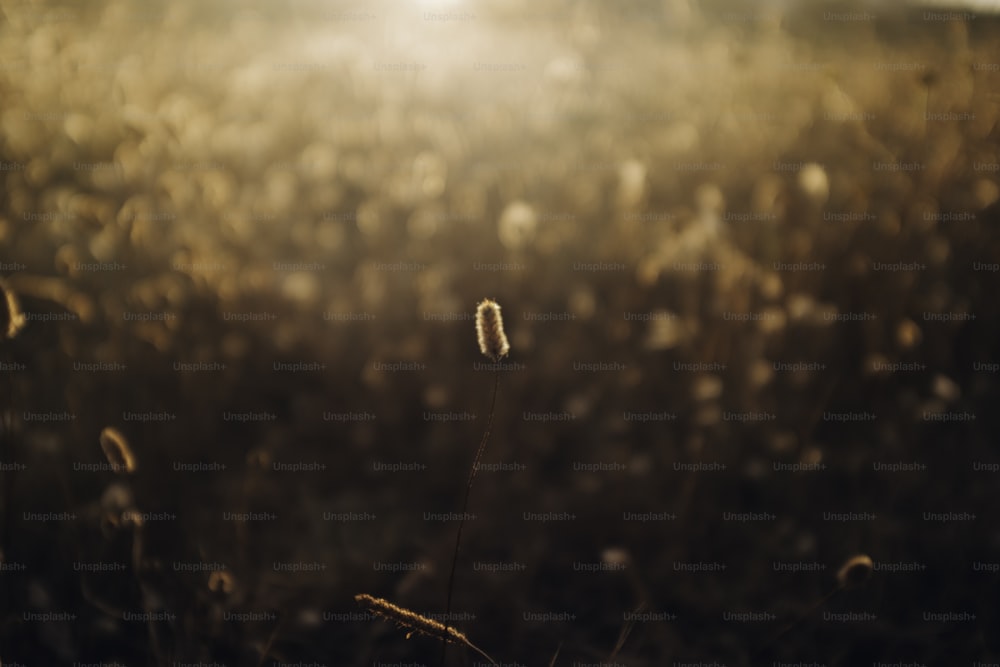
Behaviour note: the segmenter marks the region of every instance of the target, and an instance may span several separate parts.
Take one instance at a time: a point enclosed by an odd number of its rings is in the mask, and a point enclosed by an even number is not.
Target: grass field
[[[464,484],[487,418],[495,371],[501,375],[492,436],[470,499],[450,621],[503,666],[554,665],[965,665],[999,660],[1000,524],[997,517],[1000,242],[1000,17],[980,12],[866,5],[622,2],[349,3],[114,0],[106,3],[0,2],[0,274],[26,320],[0,343],[0,550],[0,657],[5,665],[438,665],[440,645],[370,616],[354,599],[367,593],[441,621]],[[485,297],[501,303],[512,352],[497,366],[479,354],[471,316]],[[857,554],[870,555],[875,569],[863,584],[839,590],[837,570]],[[481,656],[451,647],[448,664],[486,664]],[[124,446],[135,460],[133,473],[115,467]]]

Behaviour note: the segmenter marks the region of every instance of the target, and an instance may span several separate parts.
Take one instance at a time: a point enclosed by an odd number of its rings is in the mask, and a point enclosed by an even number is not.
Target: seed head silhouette
[[[500,305],[492,300],[486,299],[478,304],[476,315],[476,326],[478,342],[482,354],[497,362],[509,352],[510,346],[504,331]]]
[[[837,577],[838,585],[843,589],[853,588],[861,585],[867,581],[871,574],[873,569],[873,560],[867,555],[863,554],[859,554],[847,560],[838,572]]]
[[[136,467],[135,459],[127,440],[121,432],[112,427],[105,427],[100,434],[99,441],[103,451],[109,463],[116,472],[131,473],[135,471]]]
[[[26,318],[24,314],[21,310],[19,302],[15,293],[9,286],[6,280],[0,277],[0,290],[3,294],[3,311],[2,323],[4,331],[1,333],[9,339],[15,337],[20,330],[26,323]]]

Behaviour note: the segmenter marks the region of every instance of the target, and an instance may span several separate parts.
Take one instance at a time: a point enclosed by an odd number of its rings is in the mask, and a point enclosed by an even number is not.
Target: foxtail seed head
[[[3,294],[3,319],[4,331],[0,332],[0,336],[4,336],[9,339],[14,338],[21,329],[26,323],[26,318],[21,309],[16,295],[3,278],[0,278],[0,290]]]
[[[871,558],[864,554],[859,554],[847,560],[838,572],[837,577],[839,586],[843,589],[853,588],[861,585],[866,582],[872,572],[873,566],[873,562]]]
[[[510,346],[504,331],[500,305],[490,299],[485,299],[477,305],[476,320],[476,326],[478,342],[482,354],[497,362],[509,352]]]
[[[99,441],[108,462],[116,472],[125,473],[133,473],[136,468],[135,458],[125,437],[116,429],[112,427],[105,427],[100,434]]]
[[[382,598],[378,598],[367,594],[357,594],[355,600],[374,614],[395,622],[401,627],[408,631],[407,638],[415,633],[443,639],[447,642],[466,646],[486,658],[492,665],[498,665],[491,657],[471,642],[465,634],[436,620],[396,605]]]

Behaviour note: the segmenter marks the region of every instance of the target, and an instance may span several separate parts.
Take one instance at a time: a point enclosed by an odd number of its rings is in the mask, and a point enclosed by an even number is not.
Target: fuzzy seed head
[[[26,318],[21,309],[16,295],[4,279],[0,278],[0,289],[3,293],[3,318],[4,330],[1,335],[9,339],[14,338],[21,329],[26,323]]]
[[[133,473],[136,468],[135,458],[127,441],[122,433],[113,427],[107,427],[102,430],[99,440],[103,451],[109,463],[116,472],[127,473]]]
[[[838,584],[844,589],[859,586],[866,582],[870,576],[873,569],[873,562],[870,557],[864,554],[860,554],[848,559],[838,572],[837,577]]]
[[[478,342],[482,354],[496,362],[508,354],[510,347],[504,331],[500,305],[490,299],[486,299],[478,304],[476,315],[476,326]]]
[[[367,594],[359,594],[354,596],[356,601],[372,613],[394,622],[408,631],[406,635],[408,639],[414,634],[420,634],[443,639],[447,642],[466,646],[487,659],[492,665],[498,665],[493,659],[470,641],[466,635],[458,630],[433,619],[396,605],[382,598],[378,598]]]

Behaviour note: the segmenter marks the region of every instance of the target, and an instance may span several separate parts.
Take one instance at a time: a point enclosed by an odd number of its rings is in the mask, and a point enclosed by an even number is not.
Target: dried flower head
[[[483,354],[496,362],[508,354],[510,347],[504,331],[500,305],[490,299],[485,299],[477,305],[476,324],[477,336],[480,349]]]

